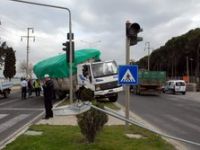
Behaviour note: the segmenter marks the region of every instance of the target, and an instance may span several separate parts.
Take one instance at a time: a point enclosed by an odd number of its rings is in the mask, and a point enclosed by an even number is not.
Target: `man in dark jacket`
[[[45,74],[44,78],[45,78],[44,84],[43,86],[44,94],[44,98],[45,112],[46,114],[44,119],[48,119],[52,117],[53,117],[52,104],[54,90],[54,86],[53,82],[50,78],[48,74]]]

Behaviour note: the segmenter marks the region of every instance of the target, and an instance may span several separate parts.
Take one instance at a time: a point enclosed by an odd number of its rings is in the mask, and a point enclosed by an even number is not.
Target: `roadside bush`
[[[88,89],[83,86],[84,87],[80,87],[78,91],[76,93],[77,98],[83,101],[90,101],[94,100],[94,92],[92,90]]]
[[[77,118],[78,124],[81,130],[81,132],[85,137],[89,143],[93,143],[98,132],[102,129],[104,125],[108,120],[108,116],[104,113],[97,110],[93,108],[90,109],[90,110],[82,114],[78,115],[77,114]],[[98,104],[94,104],[98,107],[104,109],[104,106],[97,103]]]

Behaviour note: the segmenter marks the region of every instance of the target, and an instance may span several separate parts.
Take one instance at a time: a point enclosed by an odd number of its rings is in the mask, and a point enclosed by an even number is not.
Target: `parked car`
[[[168,92],[172,92],[174,94],[178,93],[182,93],[184,96],[186,93],[186,84],[184,80],[169,80],[169,82],[168,80],[164,86],[163,91],[163,93]]]

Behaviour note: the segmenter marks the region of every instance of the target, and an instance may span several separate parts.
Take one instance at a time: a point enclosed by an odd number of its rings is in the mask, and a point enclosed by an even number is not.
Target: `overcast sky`
[[[74,33],[75,47],[77,49],[93,47],[101,50],[103,60],[115,60],[120,64],[125,64],[125,22],[128,20],[139,23],[143,30],[139,35],[143,37],[144,40],[131,48],[131,59],[138,60],[147,54],[147,50],[144,52],[145,42],[150,42],[151,49],[155,49],[165,44],[166,41],[175,36],[185,33],[191,29],[199,27],[200,23],[200,0],[144,0],[103,0],[99,1],[95,0],[33,0],[37,2],[67,7],[72,11],[72,32]],[[21,40],[21,36],[26,36],[28,27],[34,27],[34,33],[30,33],[31,36],[35,36],[36,38],[35,42],[30,38],[30,62],[34,64],[43,59],[49,57],[62,53],[62,43],[66,41],[66,33],[69,32],[69,20],[67,11],[62,10],[36,6],[13,2],[8,0],[0,0],[0,19],[1,23],[0,28],[0,34],[1,42],[6,41],[8,45],[13,47],[16,52],[16,56],[18,64],[21,62],[26,60],[26,39]]]

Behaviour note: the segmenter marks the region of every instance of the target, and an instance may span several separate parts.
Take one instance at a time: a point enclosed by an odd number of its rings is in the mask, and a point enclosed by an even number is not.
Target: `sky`
[[[125,23],[128,19],[131,23],[137,22],[143,29],[143,31],[137,35],[143,37],[143,41],[130,48],[130,59],[136,60],[136,61],[148,54],[147,48],[145,48],[145,43],[150,41],[150,50],[156,49],[165,44],[171,38],[185,33],[192,29],[199,27],[200,23],[200,0],[144,0],[103,0],[99,1],[95,0],[33,0],[36,2],[65,7],[69,8],[71,10],[72,18],[72,32],[74,33],[75,49],[90,48],[96,48],[100,50],[102,60],[116,60],[118,64],[125,64]],[[16,52],[16,56],[18,69],[21,62],[26,61],[26,37],[21,40],[21,36],[27,36],[27,28],[34,28],[34,33],[30,32],[30,36],[35,36],[35,42],[31,37],[30,42],[30,50],[29,57],[30,63],[34,64],[43,59],[64,53],[62,43],[67,40],[67,34],[69,31],[69,17],[68,12],[64,10],[30,5],[15,2],[7,0],[0,0],[0,42],[6,41],[9,47],[13,47]]]

